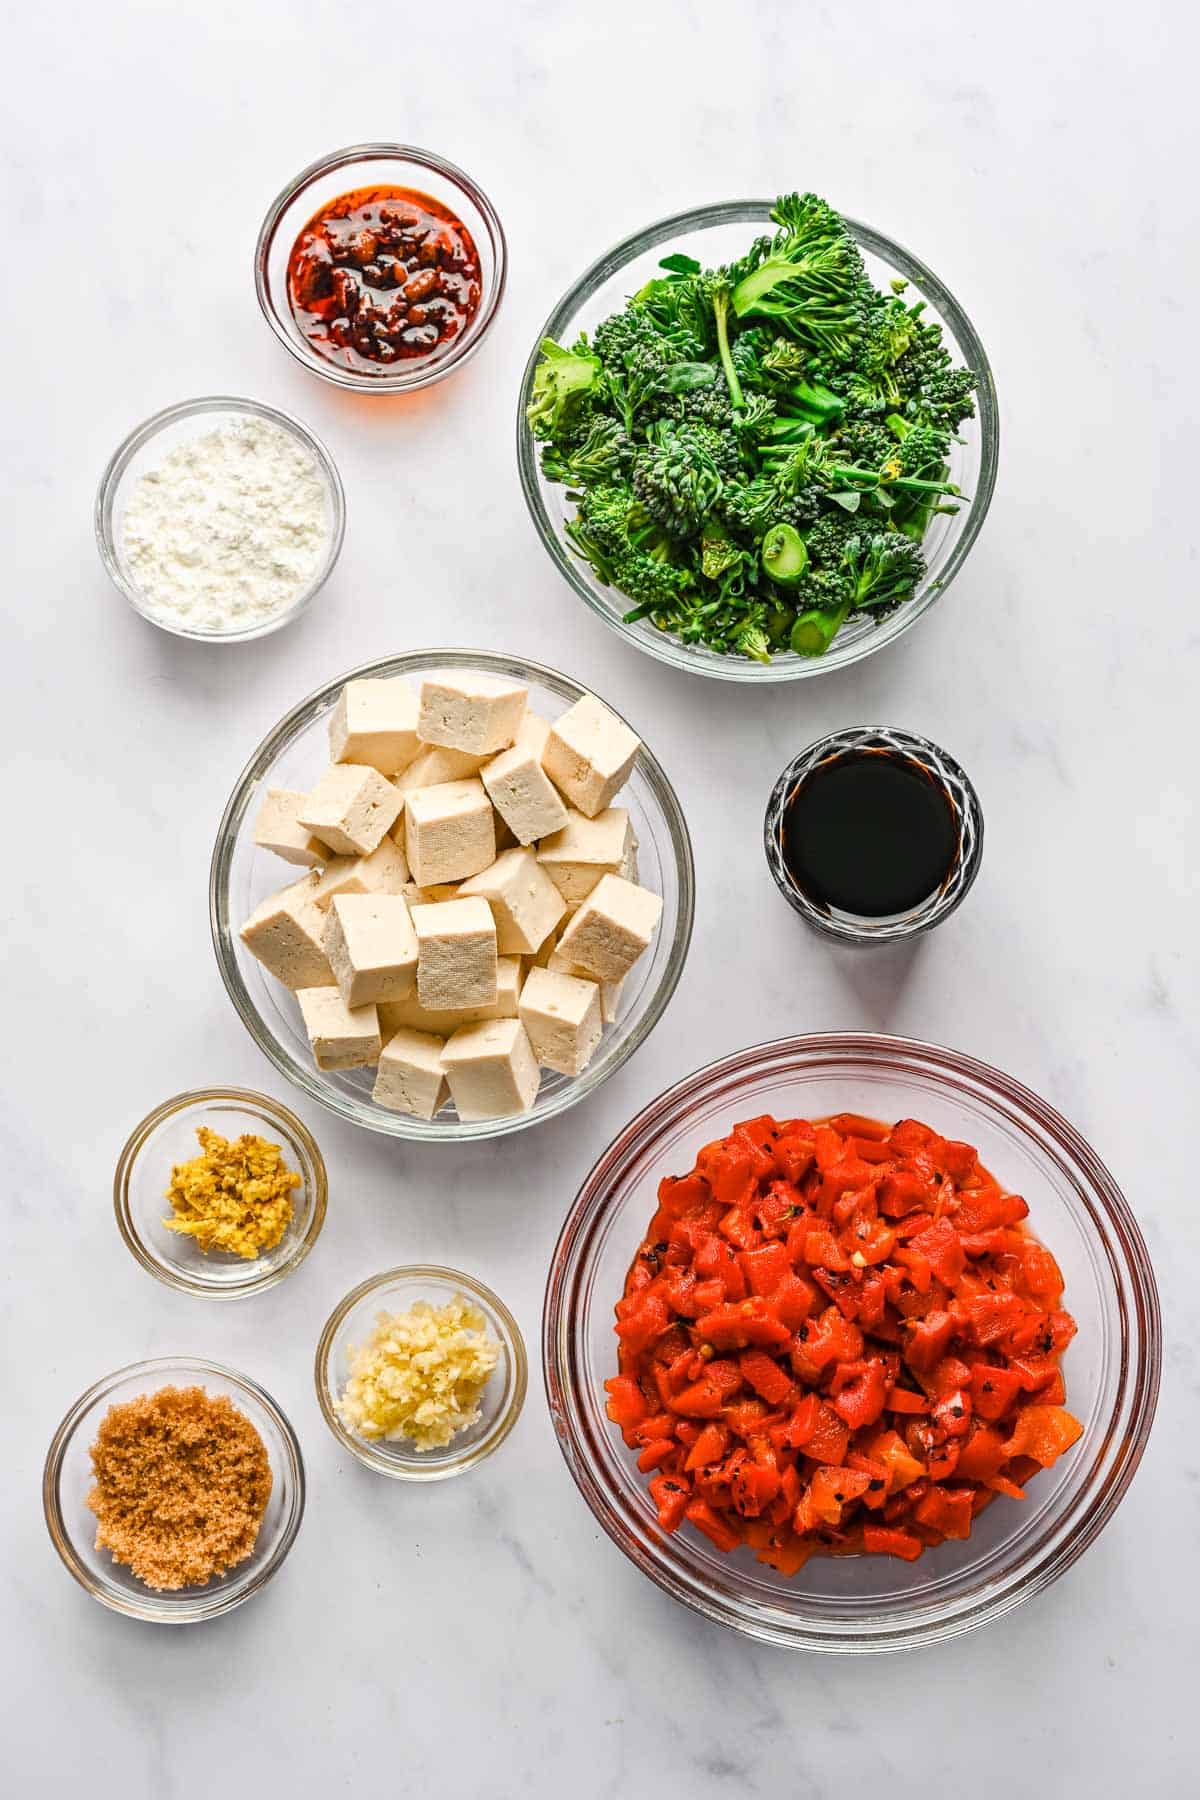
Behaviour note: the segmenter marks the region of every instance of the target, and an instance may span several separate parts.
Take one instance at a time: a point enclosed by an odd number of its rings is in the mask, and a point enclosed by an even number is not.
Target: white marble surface
[[[2,419],[8,760],[3,826],[17,898],[6,936],[2,1316],[6,1389],[0,1660],[6,1792],[167,1800],[419,1790],[452,1796],[845,1794],[847,1780],[883,1781],[890,1796],[1009,1793],[1010,1774],[1051,1795],[1192,1792],[1197,1518],[1196,889],[1194,817],[1197,24],[1183,3],[923,11],[893,6],[483,3],[412,11],[377,0],[212,0],[168,7],[112,0],[99,7],[10,11],[3,153],[7,391]],[[594,1527],[558,1455],[537,1381],[513,1440],[489,1467],[428,1494],[402,1491],[339,1456],[317,1414],[309,1370],[319,1323],[346,1286],[387,1263],[433,1256],[474,1269],[507,1296],[536,1346],[544,1264],[577,1180],[631,1110],[700,1060],[784,1030],[876,1026],[956,1044],[1006,1068],[1058,1102],[1122,1179],[1158,1259],[1168,1360],[1157,1432],[1129,1498],[1101,1540],[1060,1584],[1001,1624],[942,1650],[854,1663],[763,1652],[688,1615],[641,1578]],[[334,1192],[324,1240],[296,1279],[252,1303],[221,1308],[170,1293],[139,1271],[116,1238],[109,1194],[113,1158],[131,1123],[168,1092],[214,1080],[285,1090],[231,1015],[209,948],[204,887],[214,824],[247,751],[290,703],[345,665],[437,640],[507,646],[580,674],[641,722],[688,803],[700,897],[689,970],[659,1032],[593,1103],[538,1135],[434,1156],[361,1135],[304,1106],[329,1158]],[[949,599],[897,648],[848,674],[764,694],[694,682],[632,652],[583,611],[552,571],[525,517],[511,446],[517,374],[545,311],[581,265],[636,224],[690,202],[807,185],[922,251],[962,298],[991,351],[1003,406],[1002,475],[987,529]],[[53,1425],[83,1386],[127,1360],[187,1348],[228,1360],[264,1381],[297,1423],[309,1462],[309,1515],[287,1569],[266,1594],[217,1625],[174,1634],[120,1620],[88,1600],[57,1564],[41,1521],[40,1466]],[[461,377],[409,403],[353,402],[301,373],[270,338],[253,301],[249,253],[264,205],[296,168],[327,148],[374,134],[430,144],[479,173],[510,233],[512,286],[486,351]],[[344,471],[350,520],[342,566],[318,607],[285,634],[233,651],[180,644],[139,621],[107,585],[91,540],[93,486],[113,443],[151,409],[205,391],[246,392],[298,411],[328,440]],[[782,762],[824,728],[873,717],[911,726],[952,748],[976,778],[989,824],[984,871],[964,911],[911,961],[841,959],[805,935],[770,886],[758,847],[762,801]],[[754,918],[729,954],[735,908]]]

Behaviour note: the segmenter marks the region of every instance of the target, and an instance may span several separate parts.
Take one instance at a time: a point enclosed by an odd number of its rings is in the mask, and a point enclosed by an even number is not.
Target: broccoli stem
[[[790,641],[793,652],[803,655],[817,657],[825,654],[849,613],[853,598],[850,594],[834,611],[828,612],[813,609],[799,615],[792,627]]]
[[[714,290],[712,302],[715,321],[718,350],[732,405],[736,412],[744,410],[745,402],[738,375],[732,357],[728,334],[729,286],[721,286]]]

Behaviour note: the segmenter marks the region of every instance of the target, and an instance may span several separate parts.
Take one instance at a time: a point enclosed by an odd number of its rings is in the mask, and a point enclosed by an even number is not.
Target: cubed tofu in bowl
[[[213,864],[214,937],[225,982],[256,1041],[289,1078],[340,1115],[392,1136],[430,1139],[491,1137],[556,1115],[588,1093],[631,1054],[660,1015],[679,976],[692,922],[692,874],[686,827],[671,787],[653,755],[609,706],[556,672],[481,653],[430,652],[392,658],[356,671],[308,700],[261,746],[230,804]]]

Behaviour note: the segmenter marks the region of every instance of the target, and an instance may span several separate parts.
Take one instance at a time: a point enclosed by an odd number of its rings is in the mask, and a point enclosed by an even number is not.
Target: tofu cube
[[[425,747],[398,779],[397,785],[404,794],[419,788],[435,786],[466,779],[478,773],[489,757],[443,747]]]
[[[463,898],[440,903],[413,906],[411,914],[418,942],[417,995],[423,1009],[451,1009],[493,1004],[497,998],[498,967],[496,926],[487,902],[480,898]]]
[[[599,986],[591,981],[534,967],[525,981],[518,1012],[539,1064],[570,1077],[580,1074],[601,1041],[603,1027]]]
[[[557,832],[568,822],[568,811],[560,796],[541,766],[538,754],[529,746],[518,743],[485,765],[481,773],[482,782],[494,806],[518,843],[526,845]]]
[[[591,819],[607,808],[630,774],[641,743],[630,729],[593,695],[585,695],[551,727],[542,756],[543,767],[566,798],[581,812]]]
[[[378,1008],[382,1032],[385,1041],[398,1030],[409,1029],[446,1038],[463,1026],[493,1019],[517,1017],[522,973],[519,959],[500,957],[497,964],[497,992],[495,1002],[468,1008],[427,1008],[422,1006],[416,992],[397,1002],[381,1002]]]
[[[618,876],[605,874],[564,929],[553,957],[567,957],[577,969],[598,981],[620,981],[650,944],[662,912],[662,898]]]
[[[354,764],[334,764],[327,770],[308,797],[300,814],[300,822],[332,849],[344,855],[368,855],[376,849],[395,823],[405,802],[398,790],[373,768]]]
[[[593,819],[573,810],[563,827],[538,845],[538,862],[558,888],[568,906],[577,907],[584,901],[605,873],[625,875],[634,840],[628,813],[624,808],[608,807]]]
[[[337,1070],[368,1066],[377,1062],[382,1048],[378,1017],[374,1004],[351,1008],[347,1006],[337,986],[317,986],[299,989],[297,998],[317,1066],[323,1070]]]
[[[514,848],[503,852],[485,871],[460,884],[459,895],[480,897],[488,903],[495,918],[499,951],[505,954],[534,954],[560,921],[566,910],[561,894],[540,866],[534,853],[526,848]]]
[[[405,899],[395,895],[353,894],[334,898],[325,914],[324,949],[348,1008],[400,999],[414,991],[418,959],[418,941]]]
[[[405,797],[405,843],[412,879],[422,888],[469,878],[488,867],[495,859],[494,811],[480,780],[474,778],[411,791]]]
[[[411,764],[422,748],[417,732],[419,705],[416,692],[403,677],[358,679],[346,683],[330,721],[329,731],[332,762],[370,766],[388,778],[399,774]]]
[[[254,841],[257,846],[270,851],[287,862],[307,868],[319,867],[329,859],[329,849],[300,824],[298,814],[308,798],[304,793],[272,787],[268,791],[257,816],[254,831]]]
[[[418,730],[423,742],[483,756],[493,754],[514,742],[526,709],[527,689],[519,683],[464,672],[429,678],[422,682]]]
[[[523,718],[515,740],[516,745],[530,749],[540,763],[550,731],[550,725],[547,720],[527,709]]]
[[[504,1019],[463,1027],[451,1037],[442,1053],[442,1063],[460,1119],[467,1121],[490,1119],[528,1110],[536,1098],[540,1083],[539,1069],[527,1035],[519,1019]]]
[[[386,1108],[431,1120],[442,1106],[448,1092],[441,1059],[445,1041],[441,1037],[415,1030],[401,1029],[390,1038],[380,1053],[377,1076],[372,1096],[376,1103]]]
[[[244,923],[239,934],[246,947],[284,986],[294,991],[333,983],[333,975],[323,948],[324,917],[313,899],[318,876],[313,872],[263,900]]]
[[[341,895],[356,894],[401,894],[408,884],[408,869],[402,850],[390,837],[386,837],[370,856],[358,858],[342,857],[332,859],[317,877],[313,893],[314,903],[323,911],[327,910],[333,899]]]

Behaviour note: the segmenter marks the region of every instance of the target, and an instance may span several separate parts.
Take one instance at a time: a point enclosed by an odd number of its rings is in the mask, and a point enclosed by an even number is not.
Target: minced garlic
[[[196,1130],[202,1154],[174,1167],[167,1195],[174,1215],[162,1221],[167,1229],[192,1237],[203,1252],[220,1251],[252,1259],[279,1242],[294,1216],[290,1193],[302,1184],[300,1175],[286,1168],[279,1145],[246,1133],[233,1142],[204,1126]]]
[[[481,1311],[458,1293],[441,1308],[418,1300],[408,1312],[397,1314],[380,1313],[368,1341],[348,1351],[349,1379],[335,1406],[347,1428],[370,1440],[410,1439],[419,1449],[444,1448],[455,1436],[478,1420],[480,1397],[499,1359],[499,1345],[486,1334],[487,1321]]]

